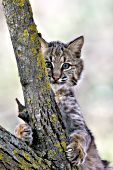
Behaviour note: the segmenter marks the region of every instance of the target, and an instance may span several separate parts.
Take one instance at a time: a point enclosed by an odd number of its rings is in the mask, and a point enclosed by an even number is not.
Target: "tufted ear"
[[[81,36],[77,38],[67,44],[67,48],[76,53],[80,53],[83,45],[84,43],[84,38],[85,37]]]
[[[48,44],[42,37],[41,33],[38,33],[41,43],[41,49],[44,54],[45,51],[47,47],[48,49]]]

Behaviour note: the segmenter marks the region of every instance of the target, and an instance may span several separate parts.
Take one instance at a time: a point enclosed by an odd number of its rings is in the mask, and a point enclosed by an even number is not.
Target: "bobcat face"
[[[80,59],[81,50],[84,40],[82,36],[67,44],[62,43],[58,41],[55,41],[48,43],[43,39],[41,37],[41,42],[42,50],[43,50],[46,63],[46,65],[48,72],[48,76],[51,84],[54,85],[58,85],[67,84],[71,86],[73,86],[77,84],[77,82],[80,78],[81,73],[83,69],[83,62],[81,58]]]

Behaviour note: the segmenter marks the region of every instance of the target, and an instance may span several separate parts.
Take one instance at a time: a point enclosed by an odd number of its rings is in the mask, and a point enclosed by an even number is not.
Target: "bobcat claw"
[[[84,163],[86,156],[87,155],[80,141],[78,140],[73,140],[73,142],[67,146],[67,150],[66,153],[67,157],[71,163],[77,166],[79,166],[79,165]]]

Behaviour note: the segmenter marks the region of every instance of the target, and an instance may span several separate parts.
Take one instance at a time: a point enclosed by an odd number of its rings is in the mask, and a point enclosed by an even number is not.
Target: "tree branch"
[[[22,86],[25,103],[25,111],[18,115],[31,126],[33,130],[34,141],[32,147],[40,158],[36,158],[38,168],[43,165],[42,162],[46,159],[50,161],[51,167],[59,170],[69,170],[74,169],[67,159],[65,154],[66,146],[68,142],[66,134],[64,125],[63,124],[61,115],[59,110],[54,99],[54,95],[51,89],[48,79],[45,64],[44,58],[41,52],[40,47],[40,42],[35,24],[33,18],[32,10],[30,4],[28,0],[3,0],[3,4],[6,18],[14,50],[18,68],[20,80]],[[8,169],[14,166],[18,168],[22,165],[21,160],[25,166],[30,167],[29,156],[32,160],[32,151],[34,155],[34,151],[24,144],[16,139],[15,137],[6,132],[2,128],[1,132],[3,136],[2,129],[7,135],[5,142],[2,137],[0,140],[1,152],[4,156],[3,160],[0,164],[0,166],[4,166]],[[27,160],[20,151],[19,153],[19,149],[28,154]],[[7,158],[10,158],[12,156],[12,164],[7,163]],[[7,148],[4,143],[9,140]],[[17,156],[16,158],[14,152],[16,148]],[[19,101],[17,100],[18,105],[21,105]],[[49,166],[48,162],[46,167],[47,169]],[[20,158],[22,154],[22,160]],[[7,151],[10,150],[10,153]]]
[[[43,159],[36,154],[32,149],[23,142],[12,135],[3,128],[0,125],[0,168],[1,170],[6,169],[15,169],[13,170],[20,169],[26,169],[41,170],[46,169],[44,170],[51,169],[51,162],[45,159]]]

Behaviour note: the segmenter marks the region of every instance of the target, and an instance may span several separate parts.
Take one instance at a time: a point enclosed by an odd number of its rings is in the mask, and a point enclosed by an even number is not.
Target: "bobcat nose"
[[[57,81],[61,78],[58,76],[53,76],[53,78],[56,82]]]
[[[54,73],[52,77],[54,81],[58,81],[60,78],[61,77],[60,74],[56,74]]]

